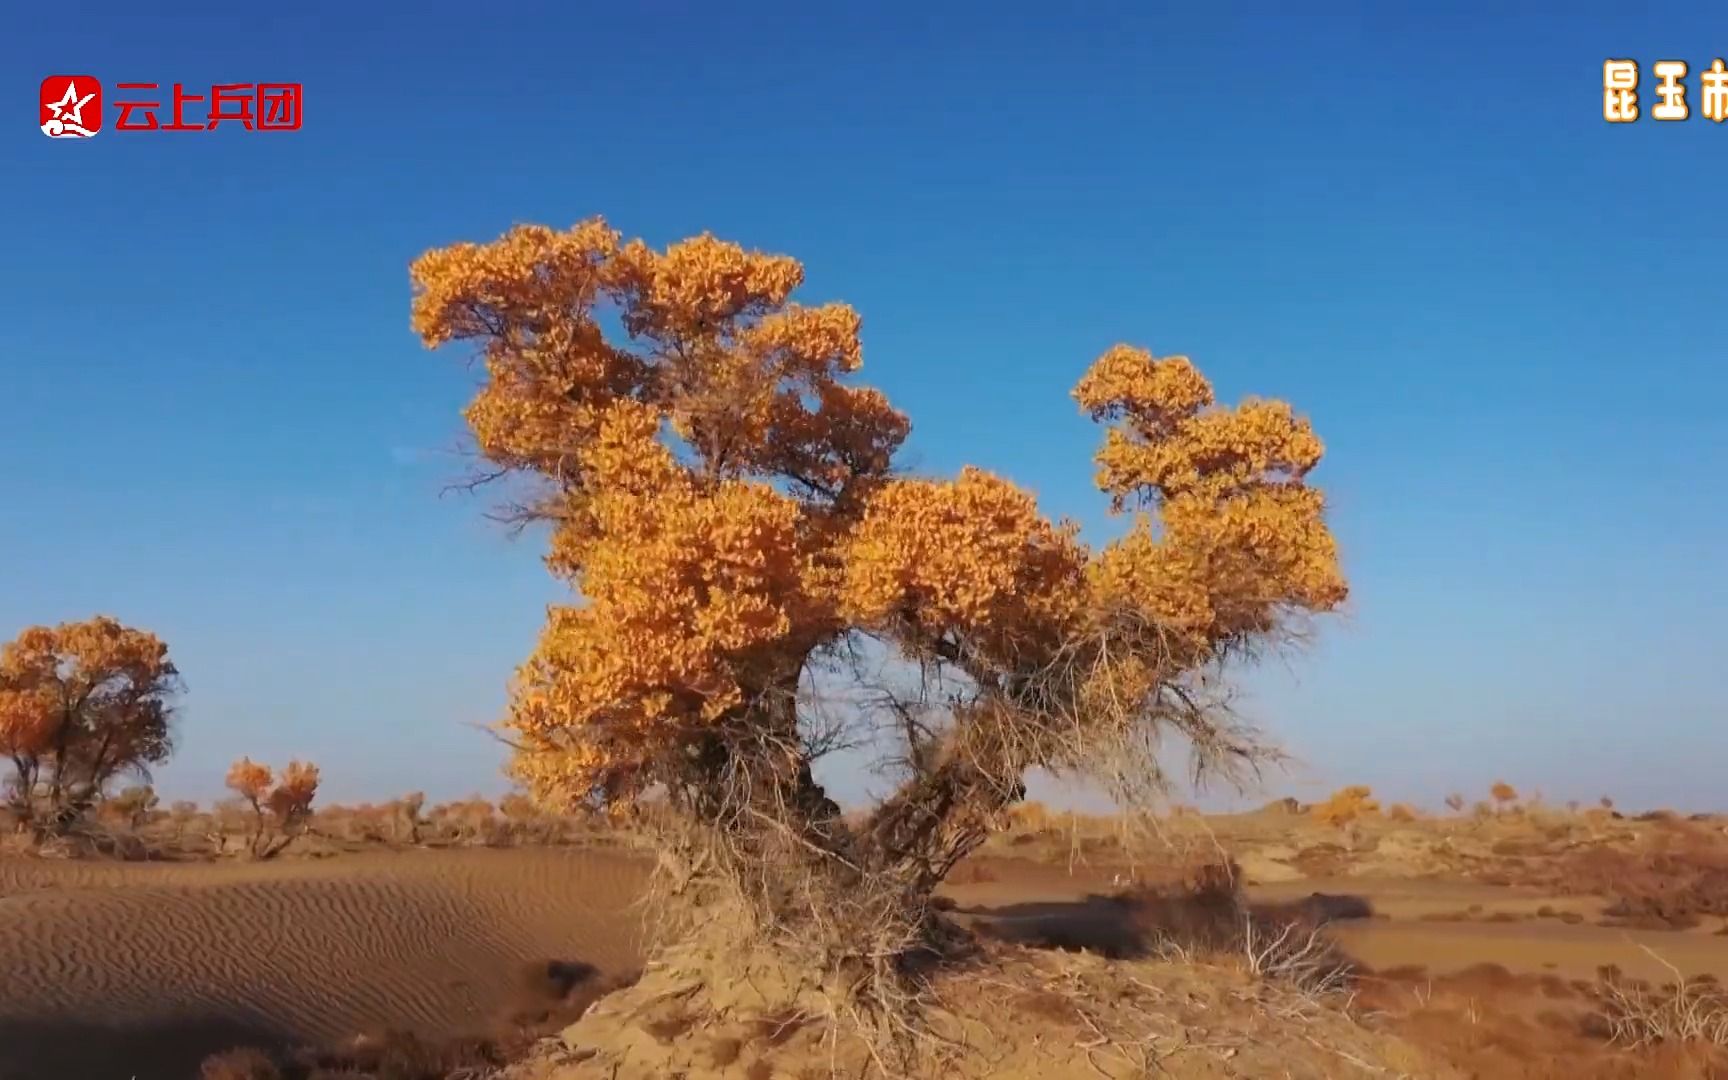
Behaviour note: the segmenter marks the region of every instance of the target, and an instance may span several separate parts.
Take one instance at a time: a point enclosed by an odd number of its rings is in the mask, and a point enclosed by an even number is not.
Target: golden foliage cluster
[[[790,300],[804,276],[799,262],[702,235],[657,250],[593,218],[565,230],[521,225],[488,244],[463,243],[428,252],[413,264],[413,326],[428,348],[463,341],[477,345],[487,378],[465,412],[480,450],[499,469],[539,478],[524,513],[553,523],[548,565],[580,592],[581,602],[552,608],[535,654],[520,669],[505,727],[519,748],[513,770],[535,793],[556,803],[626,798],[652,783],[652,765],[704,730],[752,716],[768,693],[796,691],[810,655],[860,631],[887,639],[912,656],[959,658],[970,674],[1033,672],[1127,621],[1155,628],[1079,692],[1081,698],[1144,701],[1172,677],[1274,628],[1290,613],[1330,611],[1347,595],[1320,493],[1303,482],[1323,451],[1308,423],[1279,401],[1217,406],[1210,384],[1188,360],[1118,345],[1099,358],[1074,391],[1083,410],[1108,426],[1096,480],[1115,506],[1142,510],[1125,537],[1095,550],[1080,542],[1074,524],[1045,519],[1031,494],[977,467],[945,480],[897,476],[891,463],[910,426],[879,391],[846,381],[862,364],[859,315],[841,303],[808,308]]]
[[[163,642],[153,634],[124,626],[111,617],[98,616],[88,620],[29,627],[0,649],[0,752],[14,764],[10,798],[26,817],[54,817],[90,804],[109,780],[127,770],[140,771],[167,758],[170,748],[171,695],[178,689],[178,673]]]
[[[1341,827],[1361,818],[1372,816],[1380,812],[1380,804],[1373,798],[1371,788],[1359,785],[1343,787],[1335,792],[1326,800],[1312,807],[1310,814],[1323,823]]]
[[[246,756],[232,764],[225,778],[225,785],[250,803],[261,804],[265,802],[273,781],[273,772],[268,766],[253,762]]]
[[[253,856],[264,858],[275,856],[305,830],[312,813],[312,805],[320,780],[319,769],[311,763],[292,761],[277,775],[267,766],[243,757],[232,764],[224,781],[250,808],[254,820],[247,840]]]

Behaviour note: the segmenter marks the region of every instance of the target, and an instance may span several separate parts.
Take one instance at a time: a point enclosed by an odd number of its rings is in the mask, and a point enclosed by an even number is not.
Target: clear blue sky
[[[912,462],[940,473],[972,461],[1008,475],[1101,537],[1112,527],[1088,478],[1096,433],[1065,395],[1088,361],[1119,339],[1194,357],[1224,393],[1286,396],[1311,415],[1331,451],[1322,469],[1355,591],[1350,613],[1288,670],[1255,677],[1252,710],[1307,763],[1285,791],[1356,782],[1427,802],[1501,777],[1559,800],[1611,792],[1628,804],[1722,805],[1728,665],[1722,663],[1728,371],[1728,124],[1603,123],[1600,66],[1608,56],[1707,62],[1728,50],[1728,25],[1681,15],[1509,19],[1496,6],[1418,17],[1368,2],[1323,18],[1276,16],[1273,8],[1087,4],[1085,17],[1014,5],[909,5],[881,15],[747,5],[432,5],[355,15],[364,5],[212,6],[193,13],[34,5],[9,15],[0,57],[9,120],[0,136],[6,314],[0,322],[0,632],[104,611],[164,634],[188,680],[180,754],[160,780],[174,795],[212,796],[233,756],[319,759],[332,798],[498,790],[496,748],[469,726],[491,721],[556,589],[531,543],[514,543],[480,518],[485,502],[445,496],[472,376],[454,356],[425,354],[408,329],[408,261],[431,245],[492,237],[516,221],[565,224],[595,213],[658,244],[704,229],[805,260],[808,300],[846,299],[865,314],[866,376],[913,416]],[[58,70],[118,81],[303,81],[306,125],[300,133],[125,134],[52,142],[35,131],[30,102],[42,77]]]

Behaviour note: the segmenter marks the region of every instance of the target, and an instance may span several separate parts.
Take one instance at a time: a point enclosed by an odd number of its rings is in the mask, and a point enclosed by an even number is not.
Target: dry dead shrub
[[[1355,1008],[1377,1028],[1394,1032],[1421,1048],[1437,1066],[1445,1062],[1458,1070],[1451,1074],[1474,1078],[1601,1080],[1710,1080],[1714,1072],[1667,1059],[1649,1050],[1633,1051],[1606,1043],[1604,1031],[1590,1032],[1578,1002],[1589,994],[1590,984],[1581,982],[1577,988],[1552,976],[1517,975],[1487,965],[1455,972],[1436,973],[1417,967],[1385,970],[1363,975],[1356,984]],[[1423,1076],[1439,1074],[1437,1069],[1411,1072]]]
[[[493,845],[500,839],[500,823],[496,805],[477,795],[464,800],[457,800],[436,805],[425,815],[426,826],[439,842],[458,845]]]
[[[421,818],[426,799],[424,792],[415,791],[408,794],[392,802],[389,808],[389,814],[392,825],[396,832],[396,839],[411,844],[419,844],[420,838]]]
[[[550,845],[628,841],[622,834],[627,825],[621,821],[606,823],[600,815],[580,809],[573,813],[553,813],[529,796],[520,792],[507,795],[498,803],[498,811],[502,818],[497,827],[498,841],[519,844]]]
[[[1728,919],[1728,865],[1703,865],[1672,855],[1660,854],[1652,857],[1634,873],[1616,877],[1611,885],[1613,900],[1603,911],[1612,918],[1667,928],[1685,929],[1697,925],[1701,916]]]
[[[1379,804],[1372,796],[1371,787],[1354,785],[1339,789],[1326,800],[1313,806],[1310,811],[1311,815],[1321,822],[1331,825],[1341,827],[1379,812]]]
[[[233,1049],[212,1055],[203,1061],[199,1075],[200,1080],[282,1080],[282,1071],[270,1055],[257,1048],[246,1047]]]
[[[1605,969],[1596,989],[1600,1018],[1612,1042],[1638,1049],[1660,1043],[1699,1043],[1728,1048],[1728,994],[1715,982],[1688,981],[1673,964],[1644,946],[1643,950],[1672,973],[1675,981],[1660,989],[1625,980],[1613,969]]]
[[[183,838],[187,832],[191,830],[201,816],[200,809],[197,803],[189,800],[177,800],[170,804],[168,819],[172,825],[176,839]]]
[[[1416,811],[1411,805],[1404,803],[1394,803],[1386,813],[1389,820],[1400,823],[1413,823],[1419,818]]]
[[[97,817],[105,823],[134,830],[140,830],[149,824],[159,802],[157,794],[149,784],[126,787],[119,792],[100,801],[97,805]]]
[[[204,822],[207,831],[204,838],[213,854],[222,855],[227,854],[236,837],[240,837],[240,849],[245,850],[244,837],[248,834],[252,821],[251,808],[241,799],[234,798],[216,801]]]
[[[396,841],[399,835],[395,804],[360,803],[352,805],[335,805],[322,808],[315,815],[315,830],[322,835],[346,842],[364,844],[386,844]]]
[[[1246,969],[1257,978],[1273,981],[1309,995],[1322,996],[1348,991],[1353,973],[1351,966],[1321,929],[1301,920],[1264,922],[1250,915],[1242,920],[1241,956]]]
[[[1728,926],[1728,840],[1706,829],[1691,826],[1644,837],[1638,847],[1628,850],[1606,845],[1578,846],[1551,860],[1522,859],[1519,883],[1549,888],[1566,895],[1596,895],[1610,900],[1603,913],[1616,924],[1664,929],[1687,929],[1709,918],[1723,919]]]
[[[1359,898],[1315,896],[1294,904],[1249,906],[1240,890],[1241,870],[1229,860],[1197,859],[1162,881],[1142,881],[1111,894],[1033,914],[978,924],[977,931],[987,938],[1047,949],[1092,953],[1115,959],[1156,956],[1189,964],[1229,965],[1290,990],[1321,997],[1350,988],[1353,968],[1324,932],[1324,925],[1335,918],[1364,917],[1372,912]]]
[[[1198,954],[1215,962],[1236,962],[1255,978],[1273,981],[1306,995],[1323,996],[1349,990],[1354,968],[1325,933],[1322,925],[1330,917],[1322,905],[1251,910],[1240,891],[1241,871],[1232,861],[1201,863],[1188,872],[1175,895],[1178,903],[1173,907],[1166,903],[1156,908],[1144,896],[1136,897],[1141,919],[1156,918],[1156,950],[1192,962]]]

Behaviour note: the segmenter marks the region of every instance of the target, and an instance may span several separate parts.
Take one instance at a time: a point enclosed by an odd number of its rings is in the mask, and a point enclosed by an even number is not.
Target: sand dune
[[[608,972],[626,969],[637,959],[640,919],[629,906],[641,890],[643,865],[620,856],[593,852],[476,850],[390,853],[255,865],[59,863],[0,859],[0,1080],[73,1076],[90,1080],[188,1076],[211,1048],[234,1043],[282,1044],[395,1026],[435,1035],[477,1027],[496,1008],[525,960],[581,961]]]

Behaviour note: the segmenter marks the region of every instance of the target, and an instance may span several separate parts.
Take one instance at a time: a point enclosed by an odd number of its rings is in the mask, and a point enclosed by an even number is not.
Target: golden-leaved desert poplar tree
[[[289,763],[278,776],[267,766],[243,757],[232,764],[224,782],[250,809],[253,818],[247,834],[247,848],[254,858],[267,859],[278,855],[297,837],[306,831],[312,817],[312,806],[320,780],[319,769],[313,764],[296,760]]]
[[[657,788],[743,879],[757,916],[786,927],[827,903],[826,923],[900,915],[890,953],[917,949],[927,936],[930,891],[1023,794],[1022,777],[1032,767],[1088,775],[1128,801],[1165,790],[1159,739],[1183,735],[1199,770],[1251,768],[1264,748],[1217,706],[1218,666],[1286,634],[1293,618],[1334,609],[1347,595],[1320,492],[1305,482],[1323,449],[1307,422],[1280,401],[1217,405],[1210,384],[1188,360],[1121,345],[1100,356],[1074,390],[1081,408],[1107,428],[1095,479],[1116,508],[1138,511],[1125,535],[1096,550],[1080,542],[1075,526],[1045,519],[1029,493],[980,468],[946,479],[904,477],[892,468],[909,423],[878,391],[851,381],[861,364],[860,316],[845,304],[799,305],[800,263],[703,235],[656,250],[593,219],[564,230],[522,225],[491,242],[433,249],[413,264],[413,326],[429,348],[462,341],[477,348],[486,378],[465,413],[481,454],[496,470],[536,480],[522,510],[552,527],[547,565],[572,585],[579,601],[551,609],[537,649],[519,671],[507,719],[516,775],[546,801],[620,807]],[[862,821],[844,822],[810,771],[832,730],[814,718],[813,671],[868,638],[948,682],[941,709],[898,725],[908,772],[902,787]],[[885,951],[854,928],[840,950]],[[907,719],[908,701],[881,706]]]
[[[178,673],[163,642],[152,633],[124,626],[111,617],[99,616],[88,620],[28,628],[0,648],[0,751],[13,765],[6,799],[21,822],[43,832],[63,827],[89,807],[110,780],[126,772],[142,773],[166,760],[171,750],[172,699],[179,689]]]

